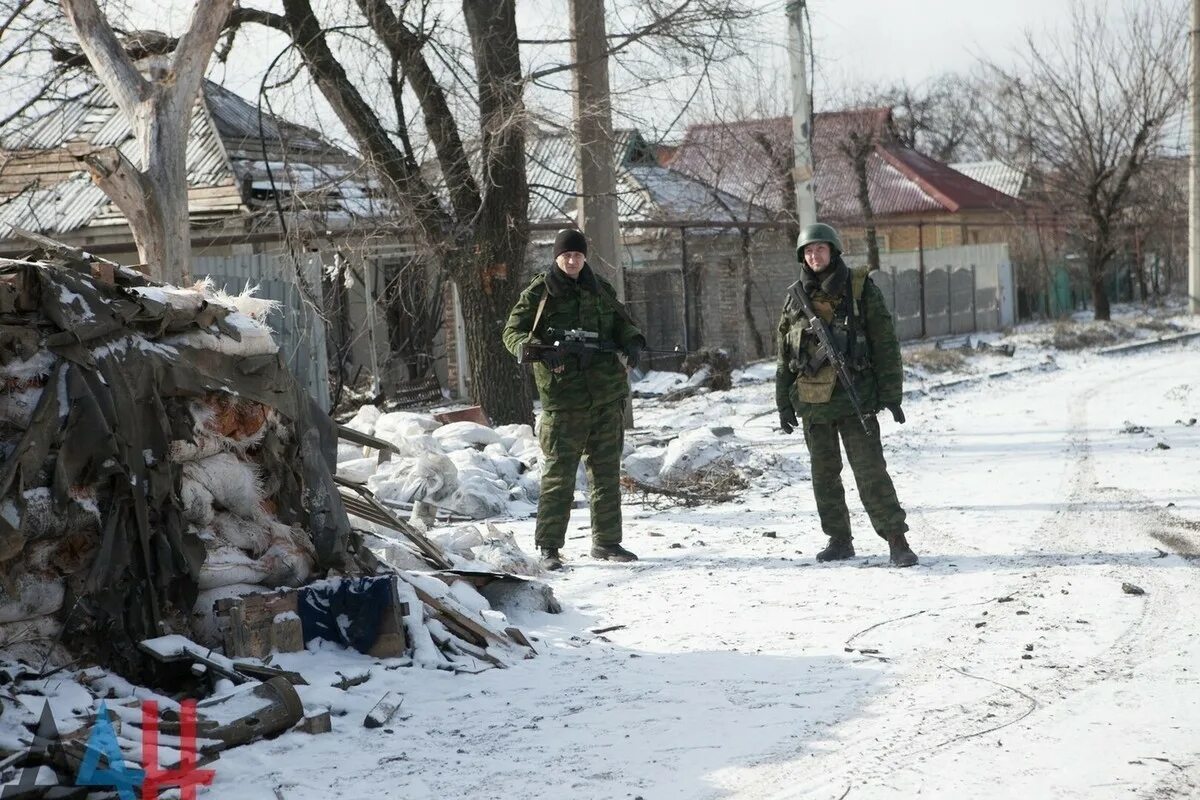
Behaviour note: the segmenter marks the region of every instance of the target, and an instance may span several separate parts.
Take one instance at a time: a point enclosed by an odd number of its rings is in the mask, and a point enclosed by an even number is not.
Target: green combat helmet
[[[830,245],[835,256],[842,252],[842,243],[836,230],[829,225],[822,223],[814,223],[805,227],[799,236],[797,242],[797,260],[803,262],[803,250],[806,245],[817,242],[823,242]]]

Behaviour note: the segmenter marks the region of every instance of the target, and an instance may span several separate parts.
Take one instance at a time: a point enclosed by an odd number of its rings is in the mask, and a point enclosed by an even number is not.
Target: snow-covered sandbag
[[[383,413],[378,407],[367,403],[359,408],[352,419],[345,423],[347,427],[356,431],[369,435],[375,435],[376,426]]]
[[[457,441],[480,447],[501,441],[500,435],[490,427],[469,421],[460,421],[445,425],[432,432],[433,437],[442,443]]]
[[[379,466],[377,458],[360,458],[348,461],[338,462],[336,473],[337,477],[356,483],[365,483],[377,470]]]
[[[491,461],[491,469],[502,479],[512,486],[519,480],[520,475],[527,469],[527,465],[519,459],[514,457],[498,442],[485,447],[482,454]]]
[[[644,396],[655,396],[664,394],[687,383],[687,376],[681,373],[655,370],[648,370],[641,379],[632,384],[632,389],[636,394]]]
[[[339,442],[337,447],[336,456],[336,463],[341,464],[345,462],[359,459],[364,457],[364,448],[358,445],[351,444],[346,442]]]
[[[180,498],[183,508],[183,516],[186,521],[198,527],[208,526],[212,522],[214,515],[214,497],[207,487],[194,477],[189,476],[186,468],[181,478]]]
[[[667,448],[654,446],[642,446],[623,458],[623,466],[625,473],[635,480],[652,483],[657,481],[659,475],[662,470]]]
[[[435,533],[431,538],[444,549],[464,555],[470,555],[473,548],[484,544],[485,538],[479,527],[472,525],[465,525]]]
[[[728,453],[728,446],[708,428],[700,428],[684,432],[668,444],[659,473],[660,480],[680,480],[696,474],[700,470]]]
[[[95,490],[91,487],[80,486],[69,489],[72,502],[61,510],[56,507],[49,487],[35,487],[27,489],[21,494],[25,507],[21,525],[22,532],[27,539],[36,539],[43,536],[57,537],[64,531],[98,530],[100,525],[100,512],[95,499]],[[13,515],[17,510],[13,506]]]
[[[449,585],[449,594],[462,605],[479,615],[482,611],[490,611],[490,604],[472,585],[462,580],[457,580]]]
[[[61,609],[65,595],[65,582],[50,572],[28,571],[14,577],[9,575],[7,580],[0,582],[0,624],[24,621],[53,614]]]
[[[487,539],[473,550],[476,559],[489,565],[502,572],[519,575],[542,575],[544,571],[537,559],[521,550],[511,532],[502,530],[493,524],[487,523]]]
[[[209,549],[204,563],[201,567],[199,577],[199,587],[201,591],[240,583],[251,584],[262,584],[268,576],[268,569],[262,564],[231,544],[220,547]]]
[[[241,460],[231,453],[222,452],[204,459],[186,462],[183,466],[183,478],[203,485],[211,494],[215,504],[240,516],[256,519],[264,515],[261,479],[256,466]]]
[[[440,423],[428,415],[400,411],[382,414],[376,421],[373,435],[398,445],[403,439],[419,437],[441,427]]]
[[[159,344],[175,348],[184,347],[207,350],[227,355],[245,357],[270,354],[278,352],[278,348],[268,327],[241,313],[232,313],[225,318],[224,322],[237,330],[240,340],[223,334],[204,331],[192,331],[160,339]]]
[[[525,424],[510,424],[496,427],[495,431],[500,438],[500,442],[511,454],[514,446],[520,444],[522,448],[527,441],[536,445],[537,441],[532,426]]]
[[[517,486],[521,489],[525,497],[531,502],[536,504],[540,495],[540,486],[542,474],[542,465],[539,464],[532,467],[520,476]]]
[[[380,499],[401,502],[420,500],[435,502],[451,493],[457,485],[457,467],[446,455],[426,454],[421,456],[397,459],[381,464],[376,472],[367,481],[368,488]]]
[[[509,501],[509,487],[499,478],[488,478],[479,471],[473,469],[473,474],[464,480],[460,474],[458,486],[452,494],[441,504],[453,511],[473,519],[481,519],[506,514]]]
[[[225,512],[217,512],[207,528],[213,535],[218,546],[231,545],[255,558],[260,557],[270,545],[272,539],[282,534],[277,529],[289,530],[286,526],[269,519],[265,514],[258,519],[250,519]]]

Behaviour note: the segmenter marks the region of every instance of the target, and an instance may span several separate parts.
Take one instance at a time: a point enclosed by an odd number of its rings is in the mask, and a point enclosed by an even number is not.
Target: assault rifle
[[[595,353],[604,352],[618,352],[621,348],[612,342],[600,340],[597,332],[578,329],[547,329],[545,338],[549,341],[543,342],[529,341],[521,345],[518,362],[524,364],[544,362],[547,356],[561,359],[568,355],[575,355],[579,357],[581,367],[586,367]],[[666,350],[647,348],[642,348],[641,352],[645,354],[662,355],[686,355],[681,349]]]
[[[819,343],[819,352],[823,351],[835,369],[838,380],[846,391],[858,418],[865,432],[870,435],[871,431],[867,424],[863,409],[843,354],[834,344],[826,324],[815,311],[808,296],[797,282],[790,287],[790,294],[808,320],[809,328],[817,338]]]
[[[615,352],[619,349],[614,342],[600,341],[598,332],[576,329],[558,330],[549,328],[546,333],[547,343],[530,341],[521,345],[518,361],[522,364],[526,364],[545,361],[547,356],[561,359],[569,354],[579,356],[581,366],[585,368],[595,353],[604,352]]]

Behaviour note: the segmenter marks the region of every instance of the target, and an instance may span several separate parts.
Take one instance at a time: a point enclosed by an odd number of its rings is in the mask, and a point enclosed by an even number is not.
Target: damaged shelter
[[[74,686],[71,719],[83,730],[96,722],[98,703],[145,697],[151,686],[168,702],[202,696],[200,712],[234,694],[252,693],[263,707],[249,736],[213,742],[214,750],[287,730],[309,714],[293,687],[303,677],[267,666],[273,651],[299,651],[319,638],[393,663],[462,671],[504,666],[534,655],[527,639],[478,593],[490,584],[503,596],[524,582],[444,550],[360,489],[351,492],[334,478],[339,430],[296,384],[264,320],[272,304],[247,293],[232,297],[203,282],[186,289],[152,282],[139,272],[59,246],[43,260],[0,260],[0,765],[16,765],[39,723],[29,697],[51,699],[47,675],[56,673],[54,687]],[[414,572],[389,566],[386,551],[400,549],[424,569]]]
[[[46,635],[85,649],[100,662],[138,674],[136,642],[168,632],[189,632],[191,613],[202,592],[232,584],[299,585],[316,572],[353,567],[349,521],[322,454],[335,448],[334,428],[297,388],[261,318],[268,305],[249,297],[218,296],[153,284],[135,270],[107,267],[113,282],[95,279],[87,262],[13,263],[0,268],[0,373],[5,387],[0,399],[0,557],[4,565],[0,620],[9,623],[41,618]]]

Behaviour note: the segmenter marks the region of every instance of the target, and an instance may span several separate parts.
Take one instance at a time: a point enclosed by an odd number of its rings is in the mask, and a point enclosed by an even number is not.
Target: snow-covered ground
[[[770,364],[752,369],[728,392],[703,394],[669,406],[651,398],[636,402],[638,429],[630,439],[646,461],[671,458],[669,439],[684,435],[718,443],[752,481],[735,501],[687,508],[627,495],[625,544],[642,556],[634,565],[590,560],[587,510],[576,510],[566,544],[569,570],[548,577],[565,613],[509,614],[535,641],[539,657],[472,676],[395,666],[334,648],[276,657],[277,665],[302,672],[313,685],[299,688],[307,705],[332,707],[334,732],[316,737],[294,732],[224,754],[210,795],[226,800],[357,798],[887,798],[1152,798],[1200,796],[1200,645],[1193,606],[1200,593],[1200,423],[1200,340],[1121,355],[1047,349],[1051,328],[1027,328],[1003,341],[1018,344],[1013,358],[980,354],[952,373],[912,372],[903,427],[881,416],[885,447],[922,564],[906,571],[888,567],[885,543],[871,533],[846,468],[858,559],[817,566],[812,556],[824,544],[815,515],[802,437],[777,432]],[[404,694],[401,718],[382,731],[362,728],[362,715],[388,690]],[[532,552],[533,519],[497,521]],[[371,670],[371,679],[346,691],[330,687],[342,675]]]

